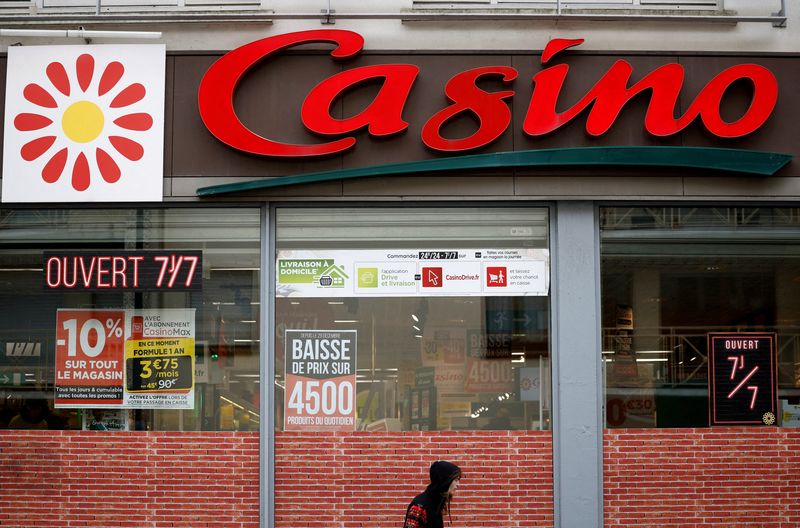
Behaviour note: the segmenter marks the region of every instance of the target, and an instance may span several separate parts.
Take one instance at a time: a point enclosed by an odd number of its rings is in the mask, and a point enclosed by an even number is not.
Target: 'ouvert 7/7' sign
[[[419,66],[411,64],[378,64],[347,69],[323,80],[307,94],[301,109],[300,119],[306,128],[321,136],[338,137],[313,144],[291,144],[263,137],[248,129],[236,115],[233,102],[234,93],[244,74],[260,62],[293,46],[310,43],[333,43],[331,55],[335,60],[355,57],[363,49],[364,39],[357,33],[345,30],[326,29],[295,32],[268,37],[245,45],[226,54],[210,67],[201,82],[198,95],[199,111],[207,129],[222,142],[238,150],[269,157],[315,157],[339,153],[355,147],[356,138],[347,135],[365,128],[371,136],[386,137],[402,133],[409,126],[402,116],[408,97],[420,71]],[[683,65],[675,63],[661,65],[631,85],[633,66],[625,60],[617,60],[580,100],[565,110],[559,112],[559,98],[570,68],[567,64],[548,65],[560,52],[583,43],[583,39],[553,39],[545,46],[541,58],[543,69],[532,77],[533,91],[522,126],[525,135],[536,137],[554,132],[586,111],[586,132],[598,137],[609,130],[626,104],[640,94],[650,96],[643,127],[654,136],[669,136],[680,132],[697,119],[709,133],[722,138],[736,138],[752,133],[762,126],[773,112],[778,97],[778,83],[772,72],[763,66],[751,63],[734,65],[710,79],[681,115],[676,117],[684,76]],[[499,138],[511,124],[511,112],[506,101],[516,95],[513,89],[490,92],[478,87],[479,81],[488,78],[498,79],[508,86],[518,77],[518,70],[508,66],[492,65],[462,71],[446,82],[444,91],[450,103],[430,117],[422,127],[421,140],[430,149],[441,152],[465,152],[484,147]],[[367,82],[380,82],[380,89],[372,101],[357,115],[340,119],[331,115],[332,103],[348,91]],[[753,85],[749,106],[736,120],[728,121],[722,117],[721,106],[726,92],[733,84],[743,80]],[[451,139],[443,137],[441,131],[449,121],[467,112],[479,120],[478,130],[466,137]]]

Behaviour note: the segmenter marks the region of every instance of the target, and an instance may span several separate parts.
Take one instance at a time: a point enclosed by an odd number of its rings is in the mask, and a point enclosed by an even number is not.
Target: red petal
[[[46,152],[53,144],[56,140],[56,136],[44,136],[46,137],[41,137],[29,142],[22,147],[20,152],[23,159],[27,161],[32,161],[36,159]]]
[[[75,190],[79,191],[83,191],[88,188],[90,183],[88,162],[84,154],[80,153],[75,162],[72,174],[72,185]]]
[[[20,131],[28,131],[41,129],[53,123],[52,120],[42,115],[29,113],[22,113],[17,115],[14,121],[15,128]]]
[[[68,149],[64,148],[53,156],[44,167],[42,171],[42,178],[49,183],[54,183],[60,178],[66,163],[68,155]]]
[[[127,87],[118,94],[112,101],[110,105],[113,108],[128,106],[141,100],[146,94],[145,88],[142,84],[136,83]]]
[[[144,151],[143,147],[138,143],[125,137],[115,136],[109,136],[109,140],[118,152],[131,161],[137,161],[142,158]]]
[[[76,70],[79,84],[83,92],[86,92],[91,82],[94,68],[94,58],[88,54],[81,54],[76,61]]]
[[[55,62],[49,64],[46,70],[47,75],[54,87],[60,91],[63,95],[70,95],[70,83],[65,68],[61,63]]]
[[[56,108],[57,104],[54,98],[43,88],[37,84],[31,83],[26,86],[23,91],[23,94],[26,99],[32,103],[42,107],[51,108]]]
[[[145,131],[150,129],[153,123],[152,117],[146,113],[137,113],[135,114],[129,114],[114,120],[114,123],[123,128],[138,131]]]
[[[118,166],[111,156],[99,147],[96,151],[96,159],[101,175],[106,182],[113,183],[119,180],[121,172]]]
[[[98,94],[102,96],[112,89],[123,75],[124,71],[123,65],[119,62],[114,61],[107,65],[101,77],[98,90]]]

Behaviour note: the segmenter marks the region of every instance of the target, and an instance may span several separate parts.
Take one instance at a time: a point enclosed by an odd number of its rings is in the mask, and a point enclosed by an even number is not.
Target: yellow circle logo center
[[[66,135],[72,140],[79,143],[85,143],[93,140],[97,138],[103,130],[104,122],[104,117],[100,108],[94,103],[87,101],[79,101],[69,106],[62,117],[62,127]]]

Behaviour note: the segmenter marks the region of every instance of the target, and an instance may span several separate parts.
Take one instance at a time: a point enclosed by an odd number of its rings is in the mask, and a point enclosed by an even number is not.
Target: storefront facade
[[[800,57],[793,53],[601,52],[578,40],[545,39],[531,51],[371,51],[363,35],[343,28],[271,34],[226,53],[166,52],[164,64],[163,193],[156,199],[101,198],[90,204],[25,197],[4,164],[1,248],[4,361],[0,526],[398,526],[408,500],[425,486],[429,462],[445,458],[461,465],[466,475],[452,509],[454,526],[792,526],[800,521],[795,507],[800,465],[800,346],[797,342],[800,212],[797,207]],[[109,138],[111,165],[94,149],[84,172],[78,154],[68,153],[59,171],[58,145],[34,157],[28,144],[46,136],[24,101],[4,114],[22,140],[12,145],[48,185],[79,187],[122,180],[137,155]],[[96,56],[93,77],[78,59],[62,60],[73,89],[116,100],[133,81],[104,82],[113,60]],[[64,112],[56,75],[47,70],[39,79],[56,104],[19,91],[75,143],[79,142]],[[107,111],[147,153],[145,122]]]

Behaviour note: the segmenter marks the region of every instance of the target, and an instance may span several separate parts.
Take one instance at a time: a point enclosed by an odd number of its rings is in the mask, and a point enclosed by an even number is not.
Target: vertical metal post
[[[274,411],[275,391],[275,338],[275,282],[274,278],[275,230],[275,215],[268,202],[261,208],[261,219],[260,308],[259,315],[260,341],[259,345],[261,390],[259,457],[260,474],[259,478],[261,522],[260,527],[265,528],[274,526],[274,495],[275,415]]]
[[[786,9],[785,0],[780,0],[780,10],[776,13],[772,13],[772,16],[783,17],[783,21],[775,22],[773,23],[773,27],[784,28],[786,27]]]
[[[603,521],[602,434],[601,405],[602,400],[600,323],[599,248],[599,222],[595,204],[591,202],[567,201],[556,204],[554,223],[555,233],[551,245],[552,256],[552,355],[554,510],[556,528],[601,528]]]
[[[327,0],[327,8],[322,11],[322,15],[321,23],[327,25],[331,25],[335,24],[335,17],[334,19],[335,10],[332,10],[332,0]]]
[[[544,430],[544,405],[545,383],[544,381],[546,378],[544,366],[543,357],[540,355],[538,359],[539,377],[539,430]]]

